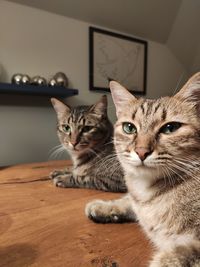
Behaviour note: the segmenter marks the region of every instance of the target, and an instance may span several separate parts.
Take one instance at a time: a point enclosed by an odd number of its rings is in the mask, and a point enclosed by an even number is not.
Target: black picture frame
[[[97,91],[110,91],[109,86],[109,80],[116,80],[124,86],[131,92],[136,94],[146,95],[147,73],[147,61],[148,45],[147,41],[112,32],[94,27],[89,27],[89,89]]]

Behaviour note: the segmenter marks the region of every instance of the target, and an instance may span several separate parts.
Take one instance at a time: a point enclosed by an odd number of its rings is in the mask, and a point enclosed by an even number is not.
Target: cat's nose
[[[75,147],[78,143],[78,141],[76,140],[71,140],[70,142],[73,147]]]
[[[142,161],[144,161],[152,152],[150,148],[141,147],[137,147],[136,146],[135,151],[141,160]]]

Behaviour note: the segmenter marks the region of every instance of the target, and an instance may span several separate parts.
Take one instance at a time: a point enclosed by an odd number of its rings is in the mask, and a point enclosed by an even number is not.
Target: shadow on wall
[[[0,64],[0,82],[1,82],[9,80],[9,76],[7,72],[1,63]]]
[[[22,106],[27,107],[25,106],[46,107],[51,107],[50,97],[42,96],[35,96],[15,95],[11,95],[4,94],[0,95],[0,105],[9,106]]]

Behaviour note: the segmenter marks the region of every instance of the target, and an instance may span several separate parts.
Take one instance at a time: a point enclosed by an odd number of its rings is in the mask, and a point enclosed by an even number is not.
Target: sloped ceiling
[[[200,61],[197,63],[197,56],[200,50],[200,0],[183,0],[178,12],[174,23],[167,41],[167,45],[185,67],[189,73],[195,71],[200,70]],[[196,64],[196,69],[193,70],[193,65]]]
[[[164,43],[167,40],[182,0],[108,0],[37,0],[8,0],[10,1],[34,7],[55,13],[91,23],[114,29],[134,35]]]
[[[13,2],[29,6],[84,21],[101,26],[110,28],[143,38],[166,44],[183,65],[190,72],[195,61],[196,55],[200,48],[200,0],[117,0],[36,0],[6,0]]]

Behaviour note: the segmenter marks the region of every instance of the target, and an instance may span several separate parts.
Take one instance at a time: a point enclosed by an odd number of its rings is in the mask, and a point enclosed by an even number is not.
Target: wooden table
[[[55,187],[48,178],[49,171],[65,167],[71,162],[61,161],[51,161],[51,162],[27,164],[0,168],[0,267],[26,267],[28,266],[51,267],[138,267],[147,266],[152,252],[149,244],[139,226],[134,223],[114,225],[115,224],[106,225],[96,224],[86,218],[84,212],[85,204],[91,200],[99,198],[102,199],[113,199],[118,197],[123,194],[109,193],[94,190],[78,189],[63,189]]]

